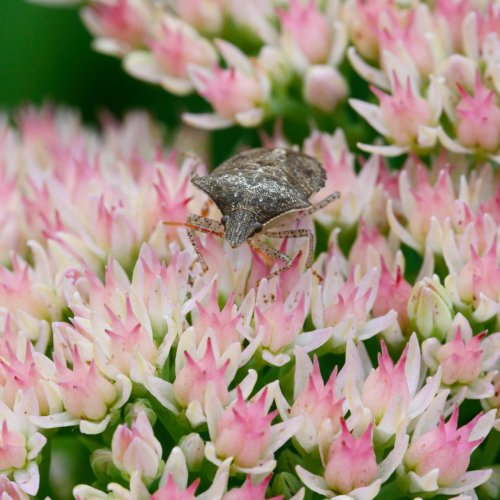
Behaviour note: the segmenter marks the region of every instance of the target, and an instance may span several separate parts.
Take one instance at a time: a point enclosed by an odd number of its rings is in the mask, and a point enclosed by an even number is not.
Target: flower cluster
[[[45,443],[68,427],[94,439],[89,458],[95,478],[73,487],[75,498],[194,498],[215,499],[283,497],[299,500],[313,492],[324,497],[370,499],[396,489],[405,495],[470,495],[491,477],[491,467],[469,469],[472,454],[480,456],[484,439],[496,440],[500,354],[499,236],[498,174],[487,162],[470,171],[466,163],[449,163],[445,152],[426,165],[410,156],[400,171],[391,172],[383,159],[373,155],[358,168],[341,129],[331,135],[316,131],[305,141],[303,150],[321,160],[327,173],[326,192],[339,188],[343,197],[315,214],[316,224],[331,234],[310,269],[306,265],[307,241],[283,241],[279,249],[294,258],[290,270],[268,279],[275,265],[247,246],[232,249],[214,235],[201,235],[199,244],[210,269],[203,275],[184,228],[162,222],[183,222],[191,211],[219,217],[216,206],[189,183],[190,173],[207,171],[200,161],[166,150],[155,126],[145,115],[131,114],[121,124],[105,119],[100,135],[83,127],[75,115],[62,111],[28,109],[19,115],[17,128],[4,125],[0,134],[0,180],[3,190],[0,284],[0,342],[1,492],[10,499],[41,495],[48,480],[44,460],[61,460]],[[476,399],[484,409],[463,420],[464,409]],[[417,261],[416,272],[406,269]]]

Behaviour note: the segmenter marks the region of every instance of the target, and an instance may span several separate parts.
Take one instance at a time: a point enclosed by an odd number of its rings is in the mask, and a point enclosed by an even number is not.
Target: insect
[[[269,278],[279,274],[291,266],[292,260],[289,256],[267,245],[259,239],[260,234],[272,238],[300,238],[305,237],[309,239],[308,268],[312,265],[315,243],[315,235],[308,229],[269,230],[277,225],[282,217],[293,212],[298,212],[298,219],[318,211],[341,196],[339,192],[334,192],[313,206],[309,200],[310,196],[318,191],[325,185],[326,173],[321,165],[316,159],[289,149],[279,148],[270,149],[258,148],[243,152],[227,160],[207,176],[194,175],[191,180],[194,185],[208,195],[215,203],[223,215],[220,221],[194,214],[189,215],[186,223],[166,223],[185,226],[191,243],[204,272],[209,269],[198,247],[195,231],[213,234],[223,237],[234,249],[246,242],[256,250],[284,264],[271,274]]]

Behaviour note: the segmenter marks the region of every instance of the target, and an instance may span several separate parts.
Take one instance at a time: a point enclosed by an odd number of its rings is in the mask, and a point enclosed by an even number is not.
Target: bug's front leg
[[[311,230],[307,229],[291,229],[293,230],[273,231],[266,231],[264,234],[269,237],[276,238],[300,238],[307,237],[309,241],[308,255],[306,265],[307,267],[311,267],[313,262],[315,245],[315,235]]]
[[[223,238],[224,234],[224,228],[222,224],[216,220],[194,214],[189,214],[186,223],[165,221],[164,224],[185,227],[191,244],[196,254],[196,261],[199,262],[202,268],[202,274],[205,274],[208,270],[208,266],[198,246],[196,235],[196,230],[208,234],[213,234]]]
[[[278,275],[287,270],[291,267],[292,263],[292,259],[287,255],[273,248],[266,245],[255,237],[248,240],[248,244],[254,248],[258,252],[262,252],[269,257],[277,261],[283,262],[285,264],[280,267],[270,274],[265,278],[270,279]]]

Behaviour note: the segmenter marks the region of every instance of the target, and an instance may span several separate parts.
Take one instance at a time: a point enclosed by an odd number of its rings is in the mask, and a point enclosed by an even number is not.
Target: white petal
[[[397,318],[397,314],[395,310],[391,310],[383,316],[378,317],[371,319],[365,323],[362,328],[360,333],[358,335],[358,340],[364,340],[368,339],[381,332],[390,326]]]
[[[346,500],[348,499],[359,500],[371,500],[375,498],[379,493],[382,482],[381,480],[377,479],[369,485],[365,487],[357,488],[353,490],[347,495],[344,496]],[[341,496],[334,497],[337,499],[341,498]]]
[[[215,113],[203,113],[199,114],[189,113],[183,113],[182,118],[185,123],[194,127],[203,129],[208,130],[212,130],[223,129],[234,125],[234,121],[224,118],[219,115]]]
[[[175,78],[167,75],[163,75],[159,82],[163,88],[175,95],[182,96],[187,95],[193,92],[194,87],[190,80],[181,78]]]
[[[238,472],[245,474],[256,475],[260,476],[263,475],[267,475],[275,469],[276,465],[276,460],[268,460],[264,462],[257,465],[253,467],[241,467],[233,463],[233,469]]]
[[[385,125],[384,118],[383,120],[382,112],[380,107],[370,103],[357,99],[349,99],[348,101],[351,107],[360,115],[379,133],[384,136],[390,136],[389,132]]]
[[[412,441],[416,440],[421,435],[431,430],[437,426],[442,415],[443,415],[447,397],[449,394],[449,390],[441,390],[424,413],[419,419],[412,436]]]
[[[30,416],[30,422],[40,428],[47,429],[72,426],[79,425],[80,419],[74,417],[66,412],[45,416]]]
[[[313,474],[300,466],[296,466],[296,472],[299,478],[306,487],[315,492],[330,498],[334,494],[328,487],[324,479],[320,476]]]
[[[40,479],[38,465],[34,462],[30,462],[26,468],[22,469],[15,470],[13,474],[15,481],[23,491],[30,495],[35,495],[38,491]]]
[[[306,332],[298,335],[295,342],[297,346],[302,347],[306,352],[310,352],[315,350],[322,346],[325,342],[326,343],[331,336],[333,329],[334,328],[329,327],[325,328],[319,329],[309,332]]]
[[[469,154],[473,153],[473,149],[463,147],[461,144],[448,136],[442,127],[438,127],[438,136],[441,143],[445,148],[453,152],[458,153],[465,154]]]
[[[240,112],[235,115],[235,121],[239,124],[245,127],[254,127],[258,125],[263,121],[265,114],[264,109],[256,107],[246,111]]]
[[[441,369],[438,369],[437,373],[433,377],[429,377],[424,385],[411,401],[408,410],[408,418],[412,419],[419,415],[429,407],[433,401],[436,394],[439,389],[441,381]]]
[[[390,226],[392,230],[401,241],[418,252],[421,251],[421,247],[413,237],[401,224],[396,217],[393,211],[392,204],[392,200],[388,200],[386,208],[386,213],[388,220]]]
[[[164,470],[159,484],[160,488],[166,484],[169,475],[171,475],[175,483],[179,489],[184,490],[188,484],[188,470],[186,460],[181,448],[177,446],[172,449],[172,450],[166,462]]]
[[[416,392],[420,382],[421,360],[421,356],[419,343],[416,334],[413,332],[408,343],[408,352],[405,367],[405,374],[407,381],[410,395],[414,395]]]
[[[394,447],[384,460],[378,465],[378,476],[381,482],[385,482],[402,462],[407,449],[408,448],[409,438],[405,431],[405,427],[403,426],[397,431]]]
[[[439,468],[433,469],[423,476],[418,476],[415,472],[411,471],[408,474],[409,484],[408,488],[409,492],[413,493],[424,492],[430,492],[438,490],[438,485],[437,480],[439,476]]]
[[[209,500],[218,499],[222,498],[227,487],[227,483],[229,476],[229,470],[231,462],[231,458],[227,458],[223,463],[218,469],[210,487],[210,488],[203,493],[196,496],[196,500]]]
[[[186,417],[189,422],[193,428],[195,428],[201,425],[206,422],[206,418],[201,405],[198,401],[192,401],[188,406],[186,410]]]
[[[477,307],[471,316],[475,319],[474,320],[480,323],[487,321],[496,315],[500,313],[500,304],[492,299],[481,292],[479,296],[479,302]]]
[[[95,422],[81,419],[79,429],[82,434],[92,435],[96,435],[102,433],[107,427],[111,419],[111,415],[109,413],[104,419],[99,422]]]
[[[376,155],[388,157],[396,157],[406,153],[410,150],[408,146],[386,145],[367,144],[361,143],[357,143],[357,147],[363,151]]]
[[[250,60],[239,48],[232,44],[228,42],[221,39],[216,39],[215,44],[217,48],[228,65],[248,75],[253,75],[253,67]]]
[[[364,79],[382,89],[386,90],[390,90],[390,84],[384,72],[369,65],[358,55],[354,47],[350,47],[347,51],[347,56],[352,66],[359,75]]]
[[[492,469],[482,470],[472,471],[466,472],[458,482],[451,486],[444,488],[440,488],[438,491],[439,494],[450,495],[459,494],[471,490],[484,483],[489,479],[492,473]]]
[[[496,411],[494,409],[481,416],[475,426],[471,432],[469,436],[468,441],[474,441],[480,439],[484,439],[490,432],[495,421]]]
[[[133,51],[126,56],[123,61],[124,68],[128,73],[137,78],[152,83],[159,83],[163,74],[157,64],[153,54],[147,51]]]
[[[287,364],[291,359],[289,355],[284,353],[274,354],[266,349],[262,349],[262,359],[272,366],[281,367]]]
[[[146,380],[145,386],[148,391],[167,409],[178,416],[179,412],[173,391],[173,388],[171,383],[157,377],[147,377]]]
[[[286,422],[281,422],[271,427],[272,435],[272,442],[269,448],[273,453],[283,445],[287,441],[298,432],[302,424],[302,417],[296,417],[288,419]]]

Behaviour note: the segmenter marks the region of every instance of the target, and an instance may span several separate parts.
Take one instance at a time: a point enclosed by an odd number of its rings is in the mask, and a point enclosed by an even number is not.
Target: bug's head
[[[262,224],[257,221],[255,213],[249,210],[242,209],[231,212],[229,215],[224,215],[221,220],[221,221],[225,228],[224,235],[225,240],[230,244],[233,249],[243,244],[249,238],[258,232],[262,231],[263,227]]]

